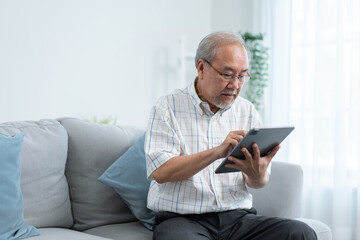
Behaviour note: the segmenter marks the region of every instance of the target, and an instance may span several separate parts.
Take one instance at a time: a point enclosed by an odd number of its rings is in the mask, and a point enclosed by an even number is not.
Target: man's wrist
[[[221,153],[221,149],[220,146],[215,147],[213,149],[214,153],[214,157],[217,158],[214,160],[217,160],[221,158],[223,158]]]
[[[245,182],[248,187],[255,188],[261,188],[265,186],[268,183],[269,179],[269,175],[267,171],[264,176],[260,178],[255,179],[250,177],[244,173],[243,173],[245,180]]]

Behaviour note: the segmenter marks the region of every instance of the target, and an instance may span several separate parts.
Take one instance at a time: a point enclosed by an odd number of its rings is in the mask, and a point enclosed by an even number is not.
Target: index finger
[[[233,133],[237,135],[245,136],[246,135],[248,131],[244,130],[235,130],[230,132]]]

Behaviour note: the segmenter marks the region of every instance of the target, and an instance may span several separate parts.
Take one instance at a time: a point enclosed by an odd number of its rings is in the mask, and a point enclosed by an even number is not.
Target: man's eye
[[[226,78],[233,78],[233,75],[231,74],[223,73],[223,76]]]

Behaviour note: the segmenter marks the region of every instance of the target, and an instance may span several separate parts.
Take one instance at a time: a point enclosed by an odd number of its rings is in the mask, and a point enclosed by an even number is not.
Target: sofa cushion
[[[147,208],[147,198],[150,182],[147,178],[146,173],[146,164],[144,148],[145,136],[145,132],[135,143],[133,146],[128,149],[126,153],[125,153],[110,166],[99,179],[102,182],[112,187],[122,198],[136,217],[148,228],[152,230],[155,214],[153,211]]]
[[[40,228],[39,231],[40,231],[40,235],[27,239],[30,240],[111,240],[111,239],[103,237],[93,235],[85,233],[70,229],[60,228]]]
[[[144,227],[139,221],[134,222],[117,224],[115,224],[107,225],[94,228],[84,231],[85,232],[91,234],[108,238],[113,239],[137,240],[151,240],[153,236],[153,232]]]
[[[18,133],[17,135],[11,136],[0,134],[0,184],[0,224],[0,239],[7,240],[24,238],[34,236],[39,234],[38,230],[32,226],[24,226],[23,207],[23,200],[20,185],[20,153],[24,135],[23,133]]]
[[[101,124],[70,118],[59,119],[60,123],[64,126],[68,133],[69,139],[69,144],[68,159],[66,167],[66,174],[68,179],[70,190],[74,220],[74,229],[83,230],[107,224],[135,221],[136,219],[119,195],[110,187],[105,185],[98,180],[102,173],[134,143],[144,131],[133,127],[118,127],[113,125]]]
[[[21,187],[24,203],[24,223],[39,227],[71,227],[73,224],[69,194],[68,184],[65,175],[65,166],[67,154],[67,134],[64,128],[55,120],[42,120],[38,121],[25,121],[4,123],[0,124],[0,133],[9,135],[13,135],[20,132],[24,133],[24,139],[20,157],[21,161]]]

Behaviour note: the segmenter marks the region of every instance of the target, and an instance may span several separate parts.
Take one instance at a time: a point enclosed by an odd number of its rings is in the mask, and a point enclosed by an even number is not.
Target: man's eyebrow
[[[233,68],[229,67],[224,67],[224,71],[230,71],[235,72],[235,70]],[[241,73],[248,72],[248,69],[245,69],[240,72]]]

